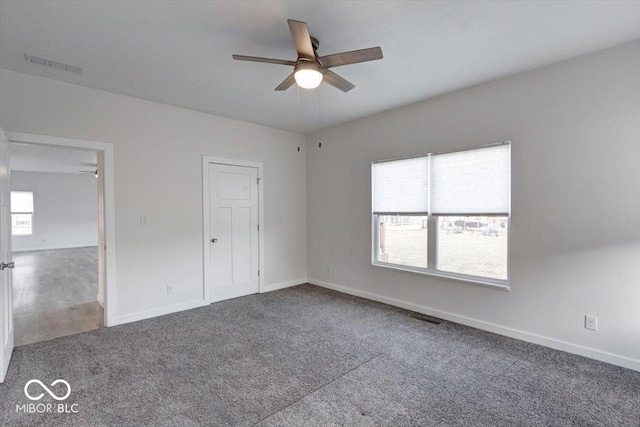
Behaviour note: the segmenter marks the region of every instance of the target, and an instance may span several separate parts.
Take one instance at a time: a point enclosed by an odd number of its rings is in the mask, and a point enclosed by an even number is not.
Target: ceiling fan
[[[351,83],[329,69],[329,68],[345,65],[381,59],[383,55],[380,47],[376,47],[322,56],[318,56],[317,51],[320,42],[315,38],[310,36],[306,22],[287,20],[298,56],[296,61],[257,57],[233,54],[233,59],[238,60],[293,66],[295,70],[274,90],[279,91],[287,90],[295,81],[300,87],[309,89],[316,88],[323,81],[347,93],[356,86]]]

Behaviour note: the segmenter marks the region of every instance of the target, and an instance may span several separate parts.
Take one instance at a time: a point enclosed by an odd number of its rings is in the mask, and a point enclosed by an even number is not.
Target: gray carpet
[[[0,385],[0,425],[152,426],[235,425],[291,426],[363,425],[422,426],[444,425],[511,426],[638,426],[640,422],[640,373],[447,322],[436,325],[412,318],[406,311],[307,285],[233,300],[201,308],[126,325],[94,331],[16,348],[5,384]],[[71,383],[72,392],[66,404],[78,403],[77,414],[16,414],[16,404],[29,403],[22,390],[26,382],[34,377],[48,384],[60,377]],[[41,403],[58,403],[46,394]],[[32,395],[43,391],[34,384]]]

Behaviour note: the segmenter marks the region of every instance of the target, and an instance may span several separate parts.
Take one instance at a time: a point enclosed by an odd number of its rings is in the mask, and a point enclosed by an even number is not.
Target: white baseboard
[[[182,311],[200,307],[211,304],[201,299],[173,305],[153,309],[134,313],[126,315],[118,316],[115,324],[108,326],[114,326],[137,321],[156,317]]]
[[[570,353],[579,355],[637,371],[640,371],[640,360],[633,359],[570,343],[498,325],[451,313],[440,311],[427,307],[375,294],[314,279],[308,279],[308,283],[340,292],[360,297],[417,312],[494,333]]]
[[[269,285],[265,285],[263,289],[259,293],[263,293],[277,290],[295,286],[307,283],[307,279],[305,278],[301,278],[295,280],[284,282]]]
[[[113,326],[133,322],[182,311],[209,305],[210,303],[203,300],[197,300],[173,305],[134,313],[126,315],[118,316],[116,323]],[[268,292],[276,290],[299,285],[307,282],[306,278],[299,279],[265,286],[261,293]]]
[[[47,245],[43,246],[23,247],[18,249],[12,248],[12,252],[22,252],[35,251],[48,250],[65,249],[69,249],[91,247],[97,247],[97,243],[88,243],[86,244],[82,244],[60,245],[53,245],[51,246]]]
[[[104,310],[104,300],[102,295],[100,294],[98,294],[96,298],[97,301]]]

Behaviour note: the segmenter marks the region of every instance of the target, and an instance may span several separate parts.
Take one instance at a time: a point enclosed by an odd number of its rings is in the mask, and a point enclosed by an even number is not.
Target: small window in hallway
[[[32,235],[33,219],[33,192],[25,191],[11,191],[11,207],[12,229],[12,234],[17,236],[22,235]]]

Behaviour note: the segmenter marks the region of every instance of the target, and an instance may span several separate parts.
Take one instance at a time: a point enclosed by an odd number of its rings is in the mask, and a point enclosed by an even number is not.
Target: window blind
[[[411,214],[428,214],[428,156],[407,159],[373,163],[373,214],[386,213]]]
[[[508,214],[510,202],[510,144],[502,145],[450,153],[437,154],[431,155],[431,213],[435,215],[453,215]]]

